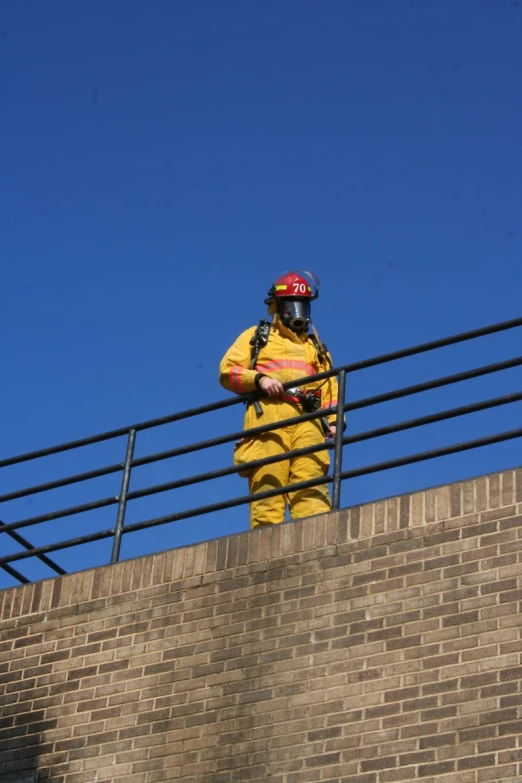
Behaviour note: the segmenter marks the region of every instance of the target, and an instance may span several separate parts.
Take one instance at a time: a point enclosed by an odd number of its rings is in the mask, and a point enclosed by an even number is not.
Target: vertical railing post
[[[126,454],[123,470],[121,489],[118,497],[119,501],[116,524],[114,531],[113,545],[111,559],[111,564],[117,562],[119,558],[121,545],[127,500],[128,490],[130,481],[131,465],[133,458],[136,434],[136,429],[129,429]]]
[[[341,482],[342,460],[342,448],[344,413],[346,378],[346,370],[340,369],[338,377],[338,391],[337,414],[337,426],[334,441],[334,460],[333,479],[332,502],[332,509],[337,511],[340,507]]]

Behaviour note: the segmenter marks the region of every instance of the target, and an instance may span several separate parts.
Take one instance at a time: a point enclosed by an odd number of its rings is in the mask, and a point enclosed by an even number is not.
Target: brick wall
[[[0,779],[75,783],[115,781],[205,783],[387,783],[421,780],[425,783],[519,783],[522,776],[521,607],[522,469],[362,506],[273,528],[248,533],[0,592],[0,684],[1,716]]]

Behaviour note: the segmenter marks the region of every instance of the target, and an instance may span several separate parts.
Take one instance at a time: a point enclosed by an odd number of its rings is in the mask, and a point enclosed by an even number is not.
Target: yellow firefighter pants
[[[250,524],[251,528],[284,522],[287,502],[291,518],[296,519],[331,511],[331,502],[327,484],[300,490],[252,502],[250,509]],[[267,465],[254,469],[249,477],[249,489],[252,494],[323,476],[327,473],[329,464],[329,450],[322,451]],[[265,433],[252,440],[249,459],[259,459],[324,442],[324,436],[318,420],[301,422],[272,432]]]

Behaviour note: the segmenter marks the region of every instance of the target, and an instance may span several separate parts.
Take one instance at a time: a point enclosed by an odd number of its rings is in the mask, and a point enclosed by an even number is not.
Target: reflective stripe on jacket
[[[250,342],[258,327],[253,326],[243,332],[228,350],[221,361],[219,379],[222,386],[227,390],[240,394],[256,391],[255,378],[258,373],[277,379],[283,384],[294,380],[326,371],[331,368],[325,360],[321,363],[315,345],[308,333],[296,334],[276,320],[271,326],[267,344],[260,349],[255,369],[250,369],[252,350]],[[296,415],[295,406],[292,402],[279,398],[261,397],[261,403],[270,420],[279,420]],[[323,381],[319,380],[300,387],[302,391],[312,390],[320,385],[321,408],[327,408],[337,403],[337,379],[333,377]],[[245,427],[252,427],[260,423],[256,416],[251,414],[252,406],[248,406]],[[336,414],[327,416],[330,423],[335,423]],[[279,409],[276,414],[274,406]],[[265,419],[262,423],[269,423]]]

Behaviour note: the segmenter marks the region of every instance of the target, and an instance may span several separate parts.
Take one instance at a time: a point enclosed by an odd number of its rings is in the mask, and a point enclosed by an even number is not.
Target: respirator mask
[[[280,298],[277,303],[277,307],[278,313],[283,324],[295,332],[299,332],[303,331],[307,328],[310,321],[310,303],[309,299],[292,299]]]

